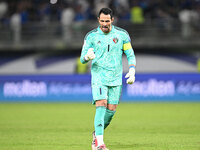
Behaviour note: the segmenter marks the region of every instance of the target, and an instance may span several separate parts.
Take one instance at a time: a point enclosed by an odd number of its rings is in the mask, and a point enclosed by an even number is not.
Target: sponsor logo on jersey
[[[118,42],[118,38],[114,38],[113,41],[115,44]]]

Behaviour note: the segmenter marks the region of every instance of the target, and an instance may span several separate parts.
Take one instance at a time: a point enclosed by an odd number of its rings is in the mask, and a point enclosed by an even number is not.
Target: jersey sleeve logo
[[[113,41],[115,44],[119,41],[118,38],[114,38]]]

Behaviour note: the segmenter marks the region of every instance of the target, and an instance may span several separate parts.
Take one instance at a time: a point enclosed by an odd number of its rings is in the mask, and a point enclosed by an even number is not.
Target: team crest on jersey
[[[118,42],[118,38],[114,38],[113,41],[115,44]]]
[[[101,41],[98,41],[97,44],[101,44]]]

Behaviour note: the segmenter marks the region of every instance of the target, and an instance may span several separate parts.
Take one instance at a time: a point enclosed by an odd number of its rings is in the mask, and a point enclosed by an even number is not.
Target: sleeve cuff
[[[130,65],[129,68],[134,68],[135,69],[136,68],[135,65]]]

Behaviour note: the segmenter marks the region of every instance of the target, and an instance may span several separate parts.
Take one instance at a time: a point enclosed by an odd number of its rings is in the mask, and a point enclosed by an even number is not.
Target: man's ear
[[[111,21],[114,22],[114,17],[112,17]]]
[[[98,23],[100,23],[100,18],[98,16],[97,19]]]

